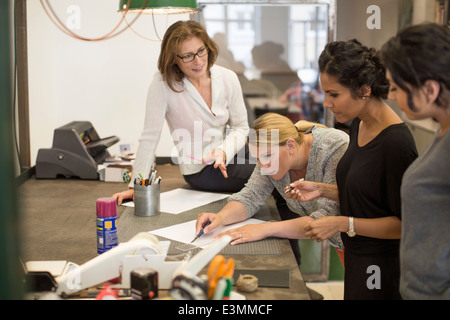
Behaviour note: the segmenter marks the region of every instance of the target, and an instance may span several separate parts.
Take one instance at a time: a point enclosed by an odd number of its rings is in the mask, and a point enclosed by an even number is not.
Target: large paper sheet
[[[193,190],[179,188],[170,191],[164,192],[160,194],[160,211],[165,213],[178,214],[182,212],[196,208],[228,197],[229,194],[216,193]],[[125,206],[134,207],[134,202],[127,202],[123,204]]]
[[[241,222],[226,226],[222,226],[217,228],[211,232],[203,235],[196,240],[192,244],[191,242],[195,237],[195,228],[196,220],[192,220],[187,222],[151,231],[149,233],[184,243],[191,244],[203,248],[207,247],[214,242],[214,237],[219,234],[225,231],[243,226],[249,224],[256,224],[265,222],[266,221],[251,218]]]

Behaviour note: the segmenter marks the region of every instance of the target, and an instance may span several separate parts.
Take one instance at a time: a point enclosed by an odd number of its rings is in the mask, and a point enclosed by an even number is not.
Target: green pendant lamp
[[[190,13],[194,13],[198,11],[197,4],[197,0],[120,0],[119,8],[119,12],[126,11],[128,2],[129,2],[128,13],[137,13],[162,14],[173,14]]]

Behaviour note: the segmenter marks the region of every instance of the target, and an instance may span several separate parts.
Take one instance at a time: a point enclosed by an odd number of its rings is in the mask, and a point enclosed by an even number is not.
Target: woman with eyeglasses
[[[160,55],[158,61],[158,71],[153,78],[148,93],[144,126],[136,156],[130,188],[139,174],[146,178],[151,171],[164,122],[167,121],[176,149],[172,154],[172,158],[180,167],[181,172],[187,182],[193,189],[223,192],[237,192],[244,186],[255,167],[248,158],[248,151],[245,146],[249,129],[246,109],[240,84],[237,76],[233,71],[214,64],[218,55],[218,47],[200,24],[194,21],[178,21],[168,28],[162,41]],[[120,205],[124,199],[132,199],[134,195],[133,188],[113,195]]]

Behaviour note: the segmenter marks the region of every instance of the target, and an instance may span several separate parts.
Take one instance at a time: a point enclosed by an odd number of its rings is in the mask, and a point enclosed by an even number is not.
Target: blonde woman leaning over
[[[196,225],[197,234],[208,222],[212,223],[203,230],[207,233],[220,226],[227,225],[245,220],[257,213],[276,189],[286,201],[288,209],[296,214],[297,218],[278,222],[269,222],[256,225],[249,225],[230,230],[225,233],[232,237],[231,245],[258,240],[270,237],[297,239],[305,238],[304,227],[311,221],[324,216],[332,216],[340,214],[338,202],[324,198],[320,198],[307,203],[302,203],[285,197],[284,188],[292,182],[302,178],[309,180],[331,184],[336,184],[335,173],[337,164],[347,148],[348,142],[348,136],[344,132],[317,124],[301,121],[294,125],[290,119],[277,114],[268,113],[255,120],[249,135],[249,148],[251,153],[258,161],[254,171],[245,187],[241,191],[230,196],[227,205],[216,214],[212,213],[201,213],[198,217]],[[332,245],[341,249],[341,242],[339,233],[329,239]]]

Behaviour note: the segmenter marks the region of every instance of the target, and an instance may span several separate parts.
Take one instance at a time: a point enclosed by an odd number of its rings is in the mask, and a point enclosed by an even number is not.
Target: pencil
[[[289,192],[294,188],[290,186],[289,187],[289,188],[285,190],[285,194]],[[297,182],[304,181],[304,178],[302,178],[296,181],[299,181]]]
[[[200,161],[203,163],[203,160],[190,155],[187,155],[185,156],[195,160]],[[213,162],[206,161],[205,163],[209,165],[213,164],[211,163]]]

